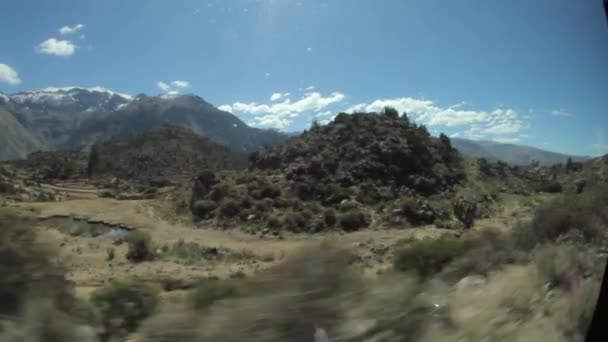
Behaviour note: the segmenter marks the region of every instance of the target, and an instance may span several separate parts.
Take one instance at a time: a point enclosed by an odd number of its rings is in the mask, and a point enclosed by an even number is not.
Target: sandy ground
[[[307,245],[327,240],[339,241],[342,246],[358,249],[362,255],[369,252],[369,248],[376,246],[390,247],[398,241],[405,238],[436,237],[451,231],[430,226],[413,229],[389,230],[366,230],[349,234],[339,233],[330,233],[311,235],[284,235],[282,240],[261,238],[238,230],[222,230],[202,228],[186,223],[170,223],[159,218],[147,201],[121,201],[110,199],[95,198],[97,199],[80,199],[58,202],[20,203],[19,206],[34,211],[41,218],[59,215],[77,216],[106,222],[121,223],[149,233],[155,246],[171,246],[181,240],[185,242],[194,242],[203,246],[227,248],[232,251],[246,251],[258,256],[253,260],[237,260],[208,262],[204,261],[189,264],[174,260],[159,260],[134,264],[125,259],[127,248],[126,244],[114,245],[112,240],[104,237],[71,236],[57,229],[46,227],[41,228],[40,241],[59,251],[59,255],[70,271],[69,276],[76,284],[79,293],[85,295],[114,279],[119,279],[132,276],[153,280],[166,279],[195,279],[215,276],[225,278],[240,272],[249,274],[278,262],[295,250]],[[385,260],[375,261],[374,267],[381,268],[389,262],[391,256],[387,255]],[[111,261],[107,261],[108,249],[114,249],[115,258]],[[365,249],[359,246],[365,245]]]

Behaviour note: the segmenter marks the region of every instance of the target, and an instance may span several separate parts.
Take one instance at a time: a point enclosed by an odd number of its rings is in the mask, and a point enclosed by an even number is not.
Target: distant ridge
[[[248,153],[283,142],[289,137],[279,132],[250,127],[233,114],[220,110],[197,95],[169,95],[151,96],[141,95],[133,96],[99,87],[49,87],[42,89],[9,94],[0,93],[0,160],[23,159],[30,153],[38,150],[51,151],[69,150],[78,151],[86,151],[94,144],[116,139],[128,138],[157,127],[167,124],[185,128],[240,153]]]
[[[484,158],[490,161],[502,161],[514,165],[528,165],[535,161],[541,165],[548,166],[560,163],[564,163],[570,158],[574,161],[586,161],[592,158],[587,156],[575,156],[548,151],[533,147],[489,141],[479,141],[457,138],[452,138],[451,140],[454,147],[460,151],[464,155],[475,158]]]

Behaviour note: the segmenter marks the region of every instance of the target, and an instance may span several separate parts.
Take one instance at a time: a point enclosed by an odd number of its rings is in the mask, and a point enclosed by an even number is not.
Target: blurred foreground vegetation
[[[437,239],[403,241],[394,252],[394,268],[372,277],[364,276],[355,265],[356,255],[340,246],[339,241],[329,241],[303,249],[272,268],[242,279],[206,280],[190,292],[182,302],[164,305],[157,287],[136,279],[115,282],[94,292],[89,301],[77,298],[56,253],[36,240],[37,221],[28,213],[11,208],[0,207],[0,341],[117,341],[126,340],[151,342],[188,341],[311,341],[316,330],[323,329],[332,341],[426,341],[449,340],[476,341],[486,338],[493,341],[528,340],[552,340],[581,341],[592,315],[604,267],[608,216],[608,186],[599,186],[578,194],[565,194],[539,207],[531,221],[521,223],[509,231],[478,228],[465,231],[460,237],[446,236]],[[129,252],[134,262],[146,262],[152,241],[144,236],[130,241]],[[339,224],[350,224],[348,219],[327,213],[327,220]],[[471,313],[458,306],[463,299],[479,311]]]

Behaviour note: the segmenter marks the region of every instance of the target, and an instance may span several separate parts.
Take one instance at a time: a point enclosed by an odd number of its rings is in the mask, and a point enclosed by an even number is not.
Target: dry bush
[[[65,270],[54,261],[56,255],[36,241],[35,221],[31,216],[15,209],[7,208],[0,208],[0,314],[13,315],[19,312],[30,295],[34,295],[39,297],[52,298],[56,303],[64,308],[68,308],[72,301],[71,287],[65,277]]]
[[[516,250],[513,246],[510,236],[492,228],[485,228],[479,230],[467,232],[462,238],[464,249],[463,253],[448,264],[442,272],[447,278],[455,281],[469,275],[486,275],[491,271],[499,268],[506,264],[509,264],[526,261],[526,253]]]
[[[311,341],[315,326],[321,326],[331,332],[339,324],[344,313],[343,307],[344,297],[356,295],[352,289],[356,286],[348,267],[352,259],[350,253],[327,244],[306,248],[288,258],[285,262],[274,267],[245,282],[249,295],[244,297],[230,300],[211,306],[202,323],[203,340],[240,341],[267,341],[272,340]]]
[[[213,201],[209,200],[199,200],[193,203],[192,213],[197,217],[202,219],[206,219],[212,217],[216,208],[217,208],[217,203]]]
[[[390,332],[398,340],[405,338],[412,341],[417,340],[431,318],[431,314],[437,314],[437,312],[431,313],[429,305],[419,295],[423,289],[422,284],[416,277],[400,274],[387,274],[367,284],[367,290],[360,304],[364,310],[365,316],[375,320],[375,324],[362,334],[364,336],[353,336],[354,329],[350,324],[343,327],[341,331],[345,337],[351,337],[354,341]]]
[[[564,291],[564,289],[554,289],[553,294],[543,307],[544,315],[550,318],[554,323],[557,330],[569,341],[583,341],[592,318],[596,305],[601,283],[596,279],[587,279],[582,282],[576,291]]]
[[[126,259],[135,262],[141,262],[150,260],[154,259],[154,247],[153,247],[150,235],[148,233],[140,231],[133,231],[129,236],[127,240],[128,242],[128,250],[126,254]]]
[[[241,210],[241,208],[239,204],[236,200],[229,198],[223,200],[219,207],[219,211],[218,214],[220,217],[227,218],[232,218],[238,215]]]
[[[582,242],[599,243],[606,241],[606,226],[608,226],[608,212],[605,208],[608,204],[608,185],[602,185],[582,194],[566,194],[538,208],[531,223],[520,225],[514,232],[514,240],[519,249],[530,250],[538,244],[555,241],[559,238],[573,234],[582,236]]]
[[[591,251],[586,250],[580,246],[564,244],[556,245],[541,245],[534,253],[534,262],[544,282],[553,287],[561,287],[570,290],[574,289],[581,280],[584,274],[590,274],[601,277],[602,272],[600,268],[603,264],[600,259]]]
[[[161,313],[144,321],[141,326],[138,332],[140,336],[139,342],[190,342],[199,341],[198,334],[198,319],[194,313],[188,312],[171,312],[169,313]]]
[[[358,209],[352,209],[338,216],[338,220],[340,227],[345,231],[350,232],[359,230],[368,226],[369,225],[369,221],[365,213],[361,210],[357,208]]]
[[[190,295],[190,302],[195,310],[203,310],[209,307],[216,302],[224,299],[238,297],[242,291],[238,283],[232,280],[208,280],[196,288]]]
[[[158,293],[158,289],[144,282],[133,279],[128,281],[117,281],[108,286],[95,291],[92,295],[91,300],[100,312],[101,320],[107,336],[124,336],[129,333],[134,331],[139,326],[140,322],[150,316],[156,309],[159,302]]]
[[[327,208],[323,213],[323,220],[324,222],[327,227],[334,227],[337,222],[337,218],[335,210],[332,208]]]
[[[403,248],[395,253],[394,268],[400,271],[412,271],[423,277],[429,277],[441,271],[443,267],[465,252],[465,245],[463,240],[449,236],[444,236],[437,239],[426,239],[410,242]]]

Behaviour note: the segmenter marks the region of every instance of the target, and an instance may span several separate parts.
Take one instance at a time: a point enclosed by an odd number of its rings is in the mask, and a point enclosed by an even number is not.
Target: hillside
[[[179,176],[192,176],[200,169],[219,170],[245,168],[247,161],[246,155],[238,153],[184,128],[164,125],[150,130],[137,135],[132,138],[121,140],[115,140],[105,143],[94,145],[90,154],[88,172],[92,176],[100,176],[109,175],[121,178],[142,180],[158,178],[173,178]]]
[[[541,165],[548,166],[560,163],[565,163],[570,158],[574,161],[582,161],[589,160],[591,157],[578,156],[574,156],[548,151],[532,147],[512,144],[507,144],[490,141],[477,141],[458,138],[453,138],[452,143],[460,152],[467,156],[475,158],[484,158],[490,161],[502,161],[512,165],[528,165],[535,161]]]
[[[279,170],[284,173],[289,180],[311,182],[310,186],[323,187],[322,183],[336,183],[344,187],[363,186],[367,183],[371,186],[388,186],[393,189],[404,187],[422,194],[427,194],[439,192],[458,182],[462,176],[459,153],[451,147],[448,137],[437,138],[431,137],[424,127],[411,124],[406,117],[402,119],[390,117],[389,114],[378,115],[374,113],[364,114],[348,114],[342,113],[337,116],[334,121],[324,126],[317,126],[295,138],[291,139],[285,143],[251,156],[252,168]]]
[[[448,137],[433,138],[423,126],[410,123],[406,118],[399,118],[391,109],[384,113],[339,114],[329,125],[316,126],[281,145],[252,154],[249,169],[234,173],[215,173],[203,170],[194,183],[190,205],[195,217],[205,220],[215,219],[222,225],[235,219],[251,226],[298,232],[317,232],[339,227],[349,232],[365,228],[373,222],[376,227],[417,225],[432,222],[437,219],[451,219],[450,199],[455,197],[456,185],[464,180],[465,172],[460,155],[451,145]]]
[[[285,140],[287,136],[273,131],[251,128],[232,114],[222,111],[195,95],[149,97],[144,95],[134,97],[98,87],[90,88],[67,87],[65,88],[51,88],[8,95],[0,94],[0,132],[6,142],[0,150],[0,160],[24,158],[30,153],[39,149],[52,151],[61,150],[76,150],[87,151],[93,144],[120,138],[126,138],[165,124],[169,124],[186,128],[240,152],[251,152],[266,146],[272,146]]]
[[[114,112],[103,113],[84,121],[72,135],[66,145],[86,147],[97,141],[113,138],[123,138],[165,124],[169,124],[186,128],[200,135],[205,136],[236,151],[243,152],[252,152],[265,146],[270,146],[282,142],[285,138],[282,134],[272,131],[253,128],[248,126],[234,115],[220,110],[195,95],[149,97],[141,94],[127,105]]]
[[[0,160],[7,159],[20,159],[27,155],[29,152],[44,148],[42,141],[28,130],[22,126],[20,122],[9,112],[3,109],[0,104]]]

